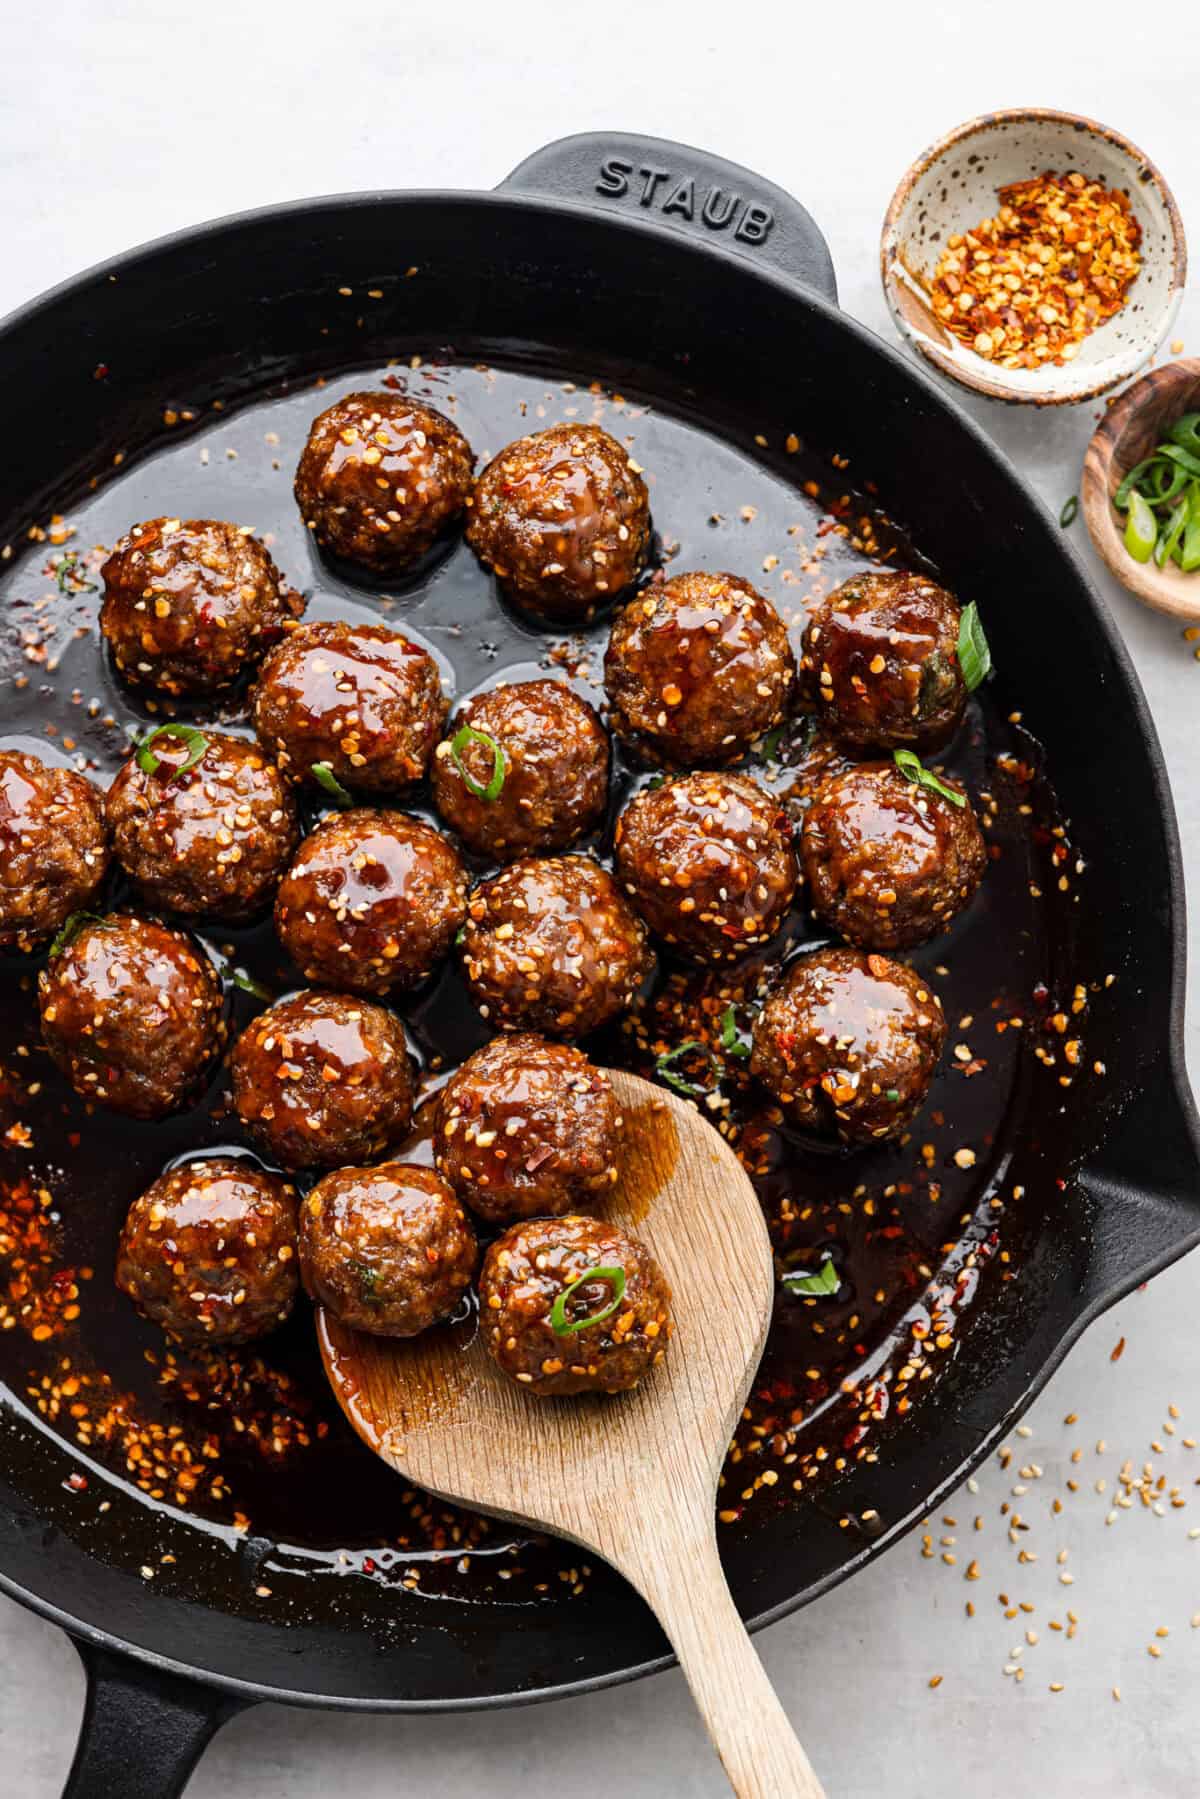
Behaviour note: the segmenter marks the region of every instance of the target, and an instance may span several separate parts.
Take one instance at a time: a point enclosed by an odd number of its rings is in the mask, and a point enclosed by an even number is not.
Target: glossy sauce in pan
[[[665,960],[647,1004],[588,1048],[646,1072],[662,1051],[698,1034],[717,1043],[716,1060],[693,1069],[714,1122],[736,1141],[758,1185],[783,1270],[815,1269],[830,1252],[841,1284],[832,1298],[808,1299],[781,1290],[766,1360],[728,1465],[720,1505],[728,1528],[752,1528],[756,1507],[793,1503],[797,1491],[836,1513],[839,1467],[879,1452],[883,1432],[937,1374],[981,1282],[1001,1278],[1024,1202],[1007,1126],[1021,1082],[1061,1079],[1071,991],[1055,992],[1069,856],[1030,740],[1008,714],[1021,703],[1000,674],[974,701],[944,763],[972,790],[992,856],[981,894],[950,933],[910,957],[945,1001],[948,1052],[909,1141],[849,1155],[800,1142],[774,1128],[736,1050],[758,979],[796,949],[827,941],[799,901],[784,931],[748,969],[692,975]],[[32,959],[0,964],[0,1123],[6,1182],[0,1228],[0,1374],[16,1412],[77,1448],[59,1527],[88,1532],[92,1548],[119,1561],[146,1557],[143,1511],[154,1510],[173,1546],[181,1515],[237,1552],[231,1586],[269,1609],[303,1599],[298,1579],[356,1573],[426,1593],[528,1602],[589,1579],[558,1546],[521,1544],[510,1531],[411,1494],[357,1442],[325,1387],[305,1302],[286,1327],[232,1362],[189,1363],[113,1289],[111,1261],[127,1204],[173,1160],[205,1147],[249,1153],[228,1110],[224,1074],[191,1113],[155,1126],[84,1111],[38,1045]],[[560,674],[599,705],[606,621],[580,636],[533,629],[509,610],[460,537],[432,555],[411,581],[386,587],[321,562],[292,501],[292,474],[310,419],[340,393],[388,381],[450,413],[482,462],[514,437],[564,419],[599,422],[629,445],[649,484],[659,567],[728,570],[752,582],[779,606],[797,646],[809,602],[874,558],[892,566],[926,566],[844,468],[797,447],[730,443],[699,423],[536,370],[425,362],[353,373],[250,396],[179,395],[159,440],[145,452],[96,468],[92,490],[60,501],[67,539],[14,546],[0,586],[0,677],[5,697],[0,742],[73,764],[106,787],[148,712],[115,680],[97,636],[99,554],[135,521],[160,514],[228,519],[262,533],[285,576],[308,596],[307,619],[344,617],[399,626],[435,654],[455,699],[502,680]],[[401,1008],[430,1089],[486,1036],[451,966]],[[266,927],[205,931],[214,958],[280,994],[301,984]],[[744,766],[800,808],[812,755],[802,723]],[[617,751],[604,856],[614,811],[646,775]],[[263,1003],[231,983],[228,1001],[238,1030]],[[242,699],[220,709],[226,728],[248,731]],[[397,802],[433,819],[426,794]],[[321,814],[317,791],[306,795],[306,827]],[[452,1329],[474,1330],[470,1304]],[[54,578],[63,553],[79,559]]]

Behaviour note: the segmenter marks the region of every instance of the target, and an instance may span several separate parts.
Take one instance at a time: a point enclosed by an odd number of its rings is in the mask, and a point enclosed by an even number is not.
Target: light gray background
[[[936,8],[865,0],[856,7],[609,0],[605,8],[527,0],[417,8],[398,0],[210,0],[210,4],[2,0],[0,312],[97,259],[171,229],[236,209],[320,192],[398,186],[490,186],[537,144],[573,131],[618,126],[691,141],[749,165],[802,197],[827,232],[846,310],[889,334],[875,268],[880,220],[895,181],[924,144],[973,113],[997,106],[1040,103],[1091,114],[1131,135],[1167,172],[1200,251],[1200,165],[1195,124],[1200,25],[1184,4],[1156,13],[1106,0],[1084,7],[965,5],[950,19]],[[758,1639],[767,1665],[834,1799],[915,1799],[932,1788],[977,1798],[1033,1790],[1052,1799],[1191,1799],[1200,1785],[1200,1630],[1188,1626],[1200,1609],[1200,1454],[1181,1445],[1190,1428],[1200,1437],[1200,1267],[1193,1258],[1095,1325],[1036,1406],[1007,1475],[994,1463],[947,1508],[957,1527],[934,1522],[931,1560],[912,1537],[849,1585]],[[188,1799],[313,1799],[337,1786],[364,1799],[487,1792],[494,1799],[613,1786],[626,1799],[726,1791],[675,1673],[585,1700],[511,1714],[400,1721],[257,1709],[231,1724],[208,1752]],[[74,1653],[60,1633],[0,1601],[0,1794],[42,1799],[57,1794],[69,1761],[83,1689]],[[1100,577],[1146,686],[1173,775],[1189,871],[1200,872],[1200,813],[1195,786],[1200,669],[1178,627],[1147,612]],[[1096,406],[1050,415],[980,406],[976,412],[1056,508],[1073,489]],[[1187,1509],[1133,1507],[1104,1524],[1117,1470],[1127,1457],[1178,1484]],[[1035,1563],[1018,1564],[998,1511],[1006,1497],[1030,1522]],[[1200,354],[1200,303],[1189,297],[1175,334]],[[1070,1605],[1081,1622],[1074,1641],[1047,1628]],[[998,1591],[1037,1610],[1006,1622]],[[1019,1465],[1044,1471],[1013,1499]],[[1184,1414],[1174,1437],[1161,1431],[1169,1403]],[[1002,1672],[1021,1643],[1024,1684]]]

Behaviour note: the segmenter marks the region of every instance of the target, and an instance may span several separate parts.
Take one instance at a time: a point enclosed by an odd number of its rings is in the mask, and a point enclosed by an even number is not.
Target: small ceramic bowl
[[[1200,411],[1200,359],[1180,360],[1149,372],[1131,386],[1107,412],[1090,441],[1084,462],[1081,487],[1083,511],[1089,532],[1098,554],[1119,582],[1147,605],[1180,619],[1200,619],[1200,570],[1186,575],[1170,560],[1161,570],[1152,561],[1138,564],[1124,548],[1124,524],[1110,501],[1128,470],[1154,450],[1172,423],[1186,412]]]
[[[1084,117],[1031,107],[985,114],[957,128],[923,153],[904,176],[888,208],[881,241],[881,274],[887,302],[898,329],[939,371],[976,392],[1012,403],[1059,405],[1090,399],[1126,379],[1144,365],[1170,331],[1182,297],[1186,276],[1186,244],[1178,207],[1162,175],[1137,147],[1113,130]],[[951,335],[930,308],[926,285],[949,238],[996,214],[999,187],[1049,171],[1077,172],[1129,193],[1142,233],[1142,265],[1122,309],[1083,340],[1073,361],[1031,369],[1006,369],[982,357]]]

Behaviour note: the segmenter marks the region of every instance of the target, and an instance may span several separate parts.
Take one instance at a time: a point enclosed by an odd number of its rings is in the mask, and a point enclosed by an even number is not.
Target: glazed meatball
[[[371,1167],[345,1167],[325,1176],[302,1203],[300,1223],[300,1252],[305,1291],[349,1326],[378,1336],[412,1337],[453,1313],[469,1286],[477,1260],[476,1238],[461,1204],[448,1184],[430,1168],[391,1161]]]
[[[645,1373],[663,1359],[671,1331],[669,1284],[644,1243],[610,1224],[584,1217],[571,1216],[515,1224],[490,1246],[478,1284],[482,1327],[487,1347],[502,1370],[540,1396],[559,1396],[591,1391],[613,1393],[634,1388]]]
[[[833,948],[798,957],[762,1008],[755,1030],[750,1070],[773,1094],[791,1120],[803,1130],[836,1137],[849,1146],[895,1137],[904,1130],[924,1102],[944,1043],[945,1025],[939,1000],[914,970],[880,955]]]
[[[86,908],[95,900],[109,866],[102,797],[90,781],[70,770],[46,765],[37,757],[17,751],[0,751],[0,951],[32,951],[57,934],[72,913]]]
[[[265,659],[254,694],[253,717],[257,735],[292,780],[309,780],[317,764],[346,788],[368,793],[400,791],[423,778],[448,711],[438,664],[428,652],[396,631],[383,626],[321,621],[298,627]]]
[[[447,954],[466,915],[467,876],[456,850],[440,832],[400,811],[360,808],[325,818],[301,845],[278,891],[274,922],[281,943],[307,979],[356,992],[381,993],[418,984]]]
[[[959,605],[949,593],[924,576],[902,571],[856,575],[818,604],[805,631],[801,651],[801,677],[807,697],[818,704],[825,724],[840,740],[859,749],[936,748],[948,742],[962,719],[967,693],[958,661]]]
[[[593,708],[561,682],[543,680],[500,686],[464,702],[436,753],[433,768],[433,795],[441,815],[473,851],[503,862],[534,852],[566,848],[600,823],[606,808],[610,757],[608,738]]]
[[[604,868],[583,856],[520,860],[479,886],[471,896],[461,945],[466,983],[483,1017],[495,1028],[573,1037],[593,1031],[627,1007],[652,965],[645,928]]]
[[[117,668],[132,685],[176,695],[211,693],[237,682],[283,634],[291,620],[303,610],[303,599],[286,585],[270,554],[248,529],[220,521],[158,518],[135,526],[119,541],[101,569],[106,588],[99,622]]]
[[[335,403],[314,420],[296,471],[294,494],[302,515],[323,550],[383,576],[404,570],[421,557],[468,503],[473,478],[474,454],[457,426],[435,409],[395,392],[356,392]]]
[[[651,586],[631,600],[615,620],[605,658],[605,676],[613,729],[651,761],[682,768],[730,763],[782,718],[793,684],[795,665],[784,624],[773,605],[748,583],[730,574],[685,573]]]
[[[466,537],[482,562],[494,573],[513,602],[537,616],[584,624],[634,582],[645,564],[650,534],[647,487],[624,447],[597,425],[564,423],[520,439],[504,448],[480,474],[471,505]]]
[[[255,743],[210,730],[197,735],[169,724],[152,733],[122,766],[107,795],[106,816],[117,858],[141,895],[150,903],[189,916],[205,916],[235,922],[251,919],[267,907],[300,837],[294,801],[278,772]],[[185,766],[201,748],[199,760]]]
[[[864,764],[827,780],[819,790],[805,818],[801,842],[804,871],[815,915],[858,948],[891,950],[910,947],[938,934],[968,905],[980,883],[988,857],[971,803],[959,784],[940,778],[947,791],[960,796],[960,804],[908,779],[893,763]]]
[[[216,1156],[192,1161],[168,1170],[132,1204],[120,1236],[115,1281],[144,1315],[187,1346],[244,1344],[268,1334],[289,1316],[298,1288],[297,1199],[293,1186],[241,1158]]]
[[[231,1060],[234,1107],[241,1121],[274,1160],[287,1168],[330,1167],[379,1155],[408,1131],[413,1110],[413,1079],[402,1022],[386,1008],[339,994],[305,991],[276,1003],[254,1019],[236,1042]]]
[[[538,1216],[557,1216],[594,1202],[616,1183],[618,1139],[622,1121],[608,1075],[574,1047],[527,1034],[495,1038],[469,1058],[453,1076],[440,1095],[435,1139],[437,1167],[469,1206],[484,1219],[507,1222]]]
[[[82,1097],[134,1118],[157,1119],[180,1108],[194,1095],[223,1046],[226,1034],[221,986],[208,957],[188,935],[146,918],[118,914],[83,922],[39,975],[38,992],[43,1040],[52,1059]]]
[[[641,791],[619,818],[615,834],[616,874],[644,919],[663,940],[698,961],[735,961],[772,938],[792,902],[798,874],[789,821],[778,803],[749,778],[717,772],[685,775]]]

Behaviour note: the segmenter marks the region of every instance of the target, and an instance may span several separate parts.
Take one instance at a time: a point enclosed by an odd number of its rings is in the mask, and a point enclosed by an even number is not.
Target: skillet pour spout
[[[210,223],[131,252],[30,303],[0,326],[0,415],[28,422],[0,439],[0,543],[15,546],[4,584],[31,568],[29,528],[88,503],[89,481],[122,481],[130,519],[170,465],[173,507],[200,517],[212,503],[211,468],[163,462],[191,440],[162,421],[221,398],[229,430],[260,400],[421,354],[436,384],[438,355],[620,385],[673,421],[701,421],[720,471],[795,482],[789,439],[871,482],[949,587],[978,601],[997,670],[987,704],[998,718],[1019,711],[1037,780],[1052,779],[1070,835],[1072,896],[1048,974],[1059,1004],[1083,986],[1085,1061],[1071,1089],[1024,1067],[987,1165],[1013,1232],[1015,1278],[993,1287],[950,1366],[874,1464],[847,1469],[833,1507],[767,1508],[722,1534],[723,1561],[738,1608],[753,1628],[781,1617],[846,1577],[913,1525],[989,1451],[1096,1313],[1196,1243],[1200,1232],[1200,1136],[1182,1059],[1185,908],[1175,817],[1155,731],[1125,647],[1052,517],[995,447],[921,367],[838,312],[830,255],[810,215],[773,183],[698,151],[620,132],[568,139],[530,157],[496,193],[390,193],[315,199]],[[287,1581],[288,1540],[250,1547],[237,1533],[119,1490],[103,1520],[65,1486],[82,1453],[31,1410],[16,1374],[0,1422],[0,1587],[72,1633],[92,1662],[92,1686],[70,1799],[177,1795],[209,1735],[234,1708],[257,1700],[396,1712],[508,1705],[601,1687],[668,1666],[668,1646],[649,1614],[615,1579],[578,1600],[551,1594],[539,1606],[432,1601],[374,1580]],[[405,619],[420,606],[445,653],[470,642],[456,564],[447,560],[404,597]],[[131,1172],[124,1144],[87,1167],[87,1213],[115,1229]],[[90,642],[64,661],[65,691],[82,665],[121,719],[131,714]],[[8,729],[40,737],[57,700],[32,682]],[[334,572],[301,565],[295,577],[334,604],[364,604]],[[288,528],[287,476],[276,475],[265,526]],[[869,1510],[883,1522],[874,1536],[837,1525]],[[97,1493],[105,1491],[105,1468],[85,1458]],[[1012,992],[1012,1011],[1028,1012],[1028,991]],[[963,753],[984,753],[969,728]]]

